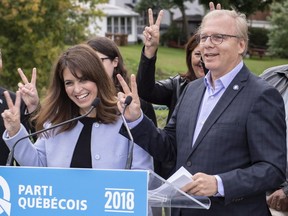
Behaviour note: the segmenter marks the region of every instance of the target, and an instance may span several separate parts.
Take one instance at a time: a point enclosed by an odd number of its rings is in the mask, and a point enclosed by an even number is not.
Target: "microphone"
[[[39,134],[56,128],[72,122],[78,120],[87,116],[91,113],[93,109],[97,107],[100,102],[100,99],[97,97],[92,103],[90,108],[86,113],[82,115],[65,121],[58,124],[52,125],[51,127],[42,129],[42,130],[37,131],[27,135],[28,136],[21,137],[23,138],[18,139],[12,147],[9,154],[7,159],[6,166],[12,166],[14,154],[15,148],[18,143],[22,140]]]
[[[131,169],[132,165],[133,158],[134,140],[129,127],[128,126],[127,122],[124,116],[126,109],[130,104],[132,102],[132,98],[131,96],[127,96],[124,103],[124,108],[122,114],[121,112],[121,117],[124,125],[128,133],[129,138],[130,140],[129,145],[128,154],[126,162],[125,169]]]

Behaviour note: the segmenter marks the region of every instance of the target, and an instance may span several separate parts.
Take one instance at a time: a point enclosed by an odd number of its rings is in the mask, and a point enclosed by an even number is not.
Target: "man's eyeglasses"
[[[105,61],[103,60],[110,59],[109,57],[108,57],[104,57],[100,58],[103,63]]]
[[[221,44],[225,38],[229,38],[234,37],[234,38],[238,38],[240,37],[235,35],[221,34],[213,34],[209,36],[207,35],[201,35],[199,36],[200,44],[204,44],[210,36],[210,40],[212,44],[217,45]]]

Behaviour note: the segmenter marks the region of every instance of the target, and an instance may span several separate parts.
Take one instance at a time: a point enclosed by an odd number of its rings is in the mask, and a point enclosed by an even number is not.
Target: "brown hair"
[[[51,74],[51,78],[50,85],[47,91],[48,92],[42,104],[42,108],[36,116],[36,130],[44,129],[43,128],[44,123],[58,124],[59,123],[73,118],[79,115],[79,108],[68,96],[65,90],[63,75],[64,71],[67,67],[76,78],[88,80],[94,82],[97,86],[100,103],[97,107],[97,119],[103,123],[114,123],[118,117],[117,112],[117,99],[115,98],[116,90],[111,80],[106,73],[102,63],[96,52],[89,46],[85,44],[79,44],[68,49],[60,56]],[[71,129],[76,126],[76,121],[61,127],[56,133],[60,133]],[[76,75],[80,72],[80,77]]]
[[[198,79],[197,78],[193,69],[191,59],[192,53],[194,50],[199,44],[198,34],[196,34],[191,37],[190,38],[187,43],[185,47],[186,55],[186,63],[188,70],[185,74],[180,74],[180,76],[188,80],[188,81],[192,81],[196,79]]]

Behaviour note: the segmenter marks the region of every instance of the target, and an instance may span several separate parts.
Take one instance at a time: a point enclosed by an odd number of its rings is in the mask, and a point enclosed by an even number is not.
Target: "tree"
[[[281,57],[288,58],[288,39],[287,41],[288,35],[288,16],[287,18],[288,10],[288,0],[286,0],[282,3],[276,3],[276,2],[271,5],[271,15],[270,19],[272,27],[268,36],[269,38],[268,45],[269,43],[269,51],[273,54],[277,55]]]
[[[15,90],[20,79],[17,73],[17,68],[21,67],[24,71],[29,76],[33,67],[37,67],[37,86],[40,91],[43,90],[48,82],[49,77],[48,75],[55,59],[64,48],[65,46],[79,43],[85,39],[87,35],[86,27],[88,27],[89,17],[98,16],[102,14],[95,9],[96,4],[107,2],[107,0],[54,0],[0,0],[0,45],[2,50],[3,66],[3,70],[1,74],[0,85],[10,89]]]
[[[257,11],[262,11],[268,8],[274,0],[230,0],[221,0],[214,3],[220,3],[222,8],[227,9],[235,9],[240,12],[246,14],[247,17]],[[209,7],[209,2],[212,0],[199,0],[199,2],[207,8]],[[277,0],[278,2],[282,2],[282,0]]]

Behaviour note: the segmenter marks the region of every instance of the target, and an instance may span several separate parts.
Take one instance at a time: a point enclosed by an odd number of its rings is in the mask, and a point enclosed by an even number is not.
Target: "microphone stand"
[[[18,143],[23,140],[32,136],[34,136],[41,133],[45,132],[49,130],[51,130],[64,125],[71,122],[78,120],[85,117],[89,115],[96,106],[100,103],[100,99],[98,98],[96,98],[91,105],[90,109],[84,114],[80,116],[68,120],[52,126],[32,133],[17,140],[12,147],[10,151],[7,159],[6,166],[12,166],[13,164],[13,160],[15,148]]]
[[[131,169],[132,165],[133,157],[134,141],[134,140],[129,127],[128,126],[127,122],[124,116],[124,114],[126,110],[127,106],[129,106],[132,100],[132,98],[131,96],[127,96],[125,100],[124,105],[125,105],[122,114],[121,112],[121,117],[124,125],[128,133],[129,139],[130,139],[129,143],[128,156],[126,162],[125,169]]]

